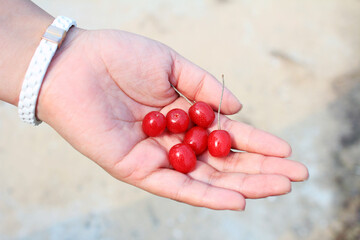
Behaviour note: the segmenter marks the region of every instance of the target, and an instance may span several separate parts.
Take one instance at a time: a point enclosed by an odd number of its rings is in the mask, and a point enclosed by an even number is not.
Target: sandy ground
[[[216,76],[226,75],[227,86],[234,91],[245,107],[235,118],[274,133],[289,141],[293,147],[293,159],[303,162],[309,167],[311,178],[306,183],[294,183],[292,193],[285,196],[249,201],[245,212],[215,211],[193,207],[151,195],[143,191],[115,180],[95,164],[78,153],[45,124],[35,129],[19,122],[15,108],[0,102],[0,239],[178,239],[259,239],[264,240],[287,239],[360,239],[360,33],[360,0],[257,0],[253,1],[217,0],[172,1],[168,0],[106,1],[92,0],[62,1],[35,0],[38,4],[52,14],[70,16],[77,19],[79,27],[94,29],[99,28],[116,28],[138,33],[158,40],[170,46]]]

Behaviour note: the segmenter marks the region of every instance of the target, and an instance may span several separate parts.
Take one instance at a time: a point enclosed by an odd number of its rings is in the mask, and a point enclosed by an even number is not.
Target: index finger
[[[142,181],[140,187],[156,195],[169,198],[178,201],[186,203],[194,206],[205,207],[218,210],[245,210],[245,198],[237,191],[225,188],[213,186],[213,185],[202,182],[192,178],[189,175],[180,173],[174,170],[162,168],[153,172]]]
[[[231,137],[232,141],[232,147],[241,150],[248,152],[257,153],[268,156],[281,157],[289,157],[292,152],[291,146],[287,142],[280,138],[274,135],[264,131],[258,129],[254,127],[244,123],[232,120],[225,116],[221,116],[220,119],[221,125],[224,130],[228,131]],[[210,130],[215,130],[216,126],[215,120]]]
[[[198,66],[179,55],[175,53],[174,59],[173,76],[171,80],[173,85],[183,94],[187,97],[192,100],[199,101],[203,101],[207,103],[215,110],[217,111],[220,100],[222,89],[222,84],[213,76],[209,73]],[[222,102],[221,111],[224,114],[234,114],[238,112],[243,107],[239,101],[231,92],[231,91],[225,88]]]

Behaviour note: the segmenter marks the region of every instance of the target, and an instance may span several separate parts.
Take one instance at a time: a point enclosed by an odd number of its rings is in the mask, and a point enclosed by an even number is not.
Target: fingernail
[[[241,110],[242,110],[243,106],[243,105],[235,96],[234,98],[235,102],[232,106],[236,107],[235,111],[238,112]]]

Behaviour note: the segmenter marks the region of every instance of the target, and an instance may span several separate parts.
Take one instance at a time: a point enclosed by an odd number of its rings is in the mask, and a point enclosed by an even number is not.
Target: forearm
[[[18,105],[18,99],[21,87],[26,70],[35,51],[40,42],[42,36],[46,29],[51,23],[53,21],[53,17],[48,14],[30,1],[24,0],[0,0],[0,99],[14,105]]]

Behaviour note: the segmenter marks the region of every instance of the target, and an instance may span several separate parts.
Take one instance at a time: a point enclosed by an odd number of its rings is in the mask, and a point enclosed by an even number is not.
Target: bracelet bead
[[[31,60],[27,70],[25,76],[19,98],[18,109],[19,117],[25,122],[34,125],[39,125],[42,121],[36,118],[36,108],[38,97],[43,80],[49,65],[56,51],[59,47],[64,39],[68,30],[73,26],[76,26],[76,22],[69,18],[62,16],[58,16],[48,28],[44,34]]]

